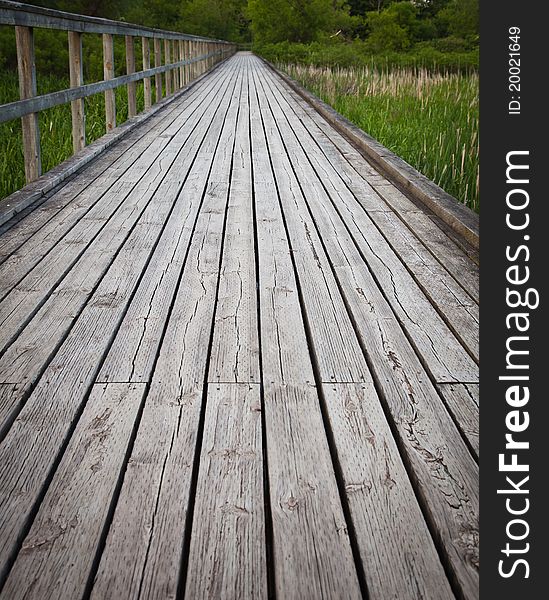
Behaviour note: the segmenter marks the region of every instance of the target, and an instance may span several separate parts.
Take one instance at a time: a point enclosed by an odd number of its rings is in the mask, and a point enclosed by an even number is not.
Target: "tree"
[[[442,29],[446,28],[447,32],[457,37],[470,40],[478,38],[479,30],[479,5],[478,0],[453,0],[437,14],[438,23],[442,25]]]
[[[346,13],[343,0],[248,0],[248,15],[250,19],[255,43],[273,43],[283,41],[299,42],[306,43],[317,39],[320,33],[332,31],[338,22],[338,17]]]

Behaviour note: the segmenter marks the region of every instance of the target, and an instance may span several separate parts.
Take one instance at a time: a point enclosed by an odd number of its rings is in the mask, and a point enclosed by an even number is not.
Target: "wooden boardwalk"
[[[240,52],[115,144],[34,209],[3,228],[0,240],[0,580],[3,599],[144,598],[446,599],[478,597],[478,268],[464,247],[370,165],[356,149],[255,56]]]

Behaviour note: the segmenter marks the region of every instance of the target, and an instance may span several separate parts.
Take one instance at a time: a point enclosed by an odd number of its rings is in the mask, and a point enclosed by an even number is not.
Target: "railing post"
[[[82,40],[82,36],[80,32],[72,31],[68,31],[69,65],[70,84],[71,88],[83,86]],[[76,153],[85,147],[85,121],[84,98],[71,101],[72,132],[73,148],[74,153]]]
[[[165,57],[164,59],[166,67],[171,63],[170,40],[164,38],[164,52]],[[171,70],[167,70],[165,73],[166,96],[169,96],[172,92]]]
[[[129,35],[125,35],[126,61],[126,70],[127,74],[131,74],[135,72],[135,62],[134,41],[133,36]],[[128,104],[128,118],[131,118],[137,115],[136,92],[136,82],[131,82],[127,84]]]
[[[160,67],[162,63],[161,56],[161,42],[160,38],[154,38],[154,47],[155,63],[155,67]],[[155,75],[155,90],[156,102],[162,101],[162,75],[159,73]]]
[[[180,85],[181,88],[186,85],[185,70],[182,64],[179,69],[179,73]],[[184,44],[183,40],[178,40],[177,45],[178,43],[179,55],[179,60],[182,61],[185,59]]]
[[[143,70],[147,70],[150,69],[150,52],[149,39],[145,37],[142,37],[142,50],[143,66]],[[145,77],[143,81],[144,81],[144,101],[145,109],[149,109],[152,105],[151,82],[150,77]]]
[[[37,95],[34,50],[34,42],[33,31],[31,27],[15,26],[19,80],[20,98],[25,99],[33,97]],[[22,116],[22,127],[25,173],[27,184],[35,180],[41,175],[40,133],[37,113]]]
[[[113,38],[112,34],[103,34],[103,47],[104,69],[104,80],[109,80],[114,78],[114,51]],[[115,89],[105,90],[105,102],[106,124],[106,129],[107,133],[113,130],[116,126],[116,114],[115,93]]]
[[[179,81],[179,68],[175,67],[172,72],[173,76],[173,85],[174,93],[180,88]],[[174,63],[178,61],[178,45],[177,40],[172,40],[171,42],[172,54],[172,58]]]

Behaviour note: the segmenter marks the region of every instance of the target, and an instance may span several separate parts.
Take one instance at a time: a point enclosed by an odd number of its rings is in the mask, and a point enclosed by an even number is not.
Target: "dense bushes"
[[[433,42],[420,42],[416,44],[406,52],[390,51],[386,50],[378,53],[372,53],[370,48],[366,42],[358,40],[351,42],[328,43],[324,42],[314,42],[306,44],[283,42],[276,44],[266,44],[254,47],[255,51],[271,62],[314,65],[319,66],[331,66],[352,67],[369,66],[381,69],[397,66],[420,66],[435,70],[439,70],[455,72],[464,72],[478,69],[479,55],[478,48],[470,49],[465,49],[448,37],[447,49],[444,49],[445,39],[437,40],[441,47],[437,47]]]

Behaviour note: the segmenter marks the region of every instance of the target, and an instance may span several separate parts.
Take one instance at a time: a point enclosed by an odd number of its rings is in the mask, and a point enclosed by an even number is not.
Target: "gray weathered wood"
[[[377,284],[373,279],[353,241],[327,199],[322,202],[322,189],[314,186],[314,172],[303,170],[301,179],[307,182],[309,204],[339,281],[358,327],[361,340],[387,409],[391,415],[402,446],[412,467],[417,491],[429,519],[434,526],[435,538],[464,596],[474,598],[478,592],[478,469],[467,447],[415,353],[395,318]],[[265,90],[270,99],[269,106],[281,128],[294,168],[307,164],[308,157],[299,144],[294,131],[284,125],[285,118],[267,86]]]
[[[479,458],[479,384],[464,383],[466,384],[440,384],[437,386],[443,397],[458,426],[469,443],[475,456]]]
[[[114,67],[114,49],[113,38],[111,34],[103,34],[103,40],[104,80],[114,79],[115,74]],[[105,91],[105,101],[106,129],[107,133],[116,127],[116,114],[115,95],[114,90],[110,89]]]
[[[328,142],[322,146],[326,151],[331,145],[340,152],[332,152],[330,156],[340,173],[349,173],[346,163],[361,177],[364,183],[370,184],[383,200],[399,217],[402,221],[432,253],[454,277],[457,282],[478,302],[478,267],[440,228],[417,204],[413,204],[403,193],[371,167],[351,144],[338,132],[311,106],[305,103],[300,103],[299,107],[305,111],[315,125],[324,135],[316,138],[321,145],[324,139]],[[368,206],[360,199],[365,209],[370,211],[387,210],[380,207],[378,203]],[[351,170],[348,180],[354,191],[361,188],[354,178]],[[295,92],[288,90],[289,97],[299,98]]]
[[[306,180],[310,180],[309,187],[314,188],[316,197],[325,197],[325,203],[333,202],[340,216],[349,232],[363,256],[380,287],[436,381],[443,382],[478,380],[478,367],[449,329],[411,275],[372,222],[370,216],[360,209],[359,203],[342,181],[337,172],[315,144],[312,136],[299,120],[276,86],[267,87],[266,93],[274,99],[271,105],[282,131],[286,133],[294,162]],[[303,151],[290,142],[293,130]],[[317,174],[322,174],[322,181]],[[330,210],[326,204],[325,210]]]
[[[30,530],[25,538],[2,593],[5,598],[76,598],[84,595],[116,485],[123,471],[124,459],[145,389],[143,384],[102,384],[93,387],[85,408]]]
[[[287,598],[327,598],[334,597],[361,598],[359,583],[352,557],[350,542],[340,501],[318,399],[289,249],[278,204],[274,180],[266,154],[252,149],[259,269],[259,293],[265,417],[269,482],[273,527],[274,576],[277,595]],[[259,108],[252,88],[250,99],[252,140],[258,140],[262,134]]]
[[[71,87],[78,87],[83,85],[82,39],[80,32],[74,32],[68,31],[69,65],[70,83]],[[82,99],[71,101],[72,132],[73,146],[73,153],[78,152],[84,148],[86,143],[84,100]]]
[[[142,45],[142,55],[143,71],[150,69],[150,49],[149,38],[145,37],[141,37]],[[151,82],[150,76],[143,79],[144,87],[144,102],[145,110],[147,110],[151,107],[152,103]]]
[[[146,597],[175,597],[178,582],[193,466],[203,395],[203,385],[207,366],[208,348],[214,312],[225,211],[228,198],[228,182],[243,69],[238,69],[236,85],[231,94],[230,105],[221,135],[217,129],[218,150],[213,156],[212,169],[205,198],[199,214],[181,281],[160,352],[158,361],[120,495],[119,509],[115,512],[91,597],[98,599],[112,593],[118,598],[131,598],[139,592]]]
[[[267,599],[267,587],[262,469],[261,418],[260,384],[220,384],[209,386],[197,489],[195,493],[195,503],[186,588],[186,598],[219,598],[228,597],[253,600]]]
[[[310,217],[277,132],[268,114],[263,111],[264,121],[273,166],[294,256],[313,343],[313,351],[319,366],[326,409],[344,480],[345,489],[365,574],[370,598],[404,598],[412,587],[418,586],[418,596],[448,598],[452,593],[398,451],[351,324],[313,222]],[[255,138],[255,154],[268,154],[264,140]]]
[[[177,43],[179,62],[185,61],[184,45],[184,41],[180,39]],[[181,65],[179,68],[179,75],[180,87],[184,87],[187,83],[185,76],[185,65]]]
[[[164,63],[167,67],[171,65],[171,54],[170,41],[166,39],[164,41]],[[172,74],[170,70],[165,71],[165,82],[166,96],[171,95],[172,91]]]
[[[180,178],[186,176],[175,166],[166,172],[160,163],[157,167],[162,184],[158,188],[149,181],[147,187],[136,194],[136,201],[146,209],[141,216],[139,206],[127,205],[126,216],[121,211],[118,221],[110,221],[111,231],[103,239],[105,246],[97,253],[110,264],[115,253],[116,258],[53,359],[0,447],[0,454],[9,466],[0,477],[0,490],[19,488],[18,494],[0,494],[0,526],[4,534],[0,546],[0,569],[4,569],[32,511],[59,447],[84,398],[85,392],[96,373],[98,363],[110,341],[104,331],[116,331],[129,300],[162,230],[180,189]],[[65,279],[68,293],[55,296],[51,300],[68,320],[78,309],[73,302],[81,302],[101,273],[93,267],[95,252],[89,252],[90,263],[80,265],[80,271]],[[37,328],[35,335],[49,331],[49,349],[43,338],[35,348],[44,355],[61,340],[52,338],[53,334],[60,336],[66,323],[51,320],[57,312],[46,305],[41,315],[43,325]],[[37,428],[36,422],[44,406],[48,406],[49,428]],[[182,130],[180,143],[174,143],[168,148],[172,153],[172,164],[188,135]],[[128,236],[132,213],[139,221]],[[195,247],[201,248],[204,241],[196,238]],[[203,128],[207,127],[210,120],[203,118]],[[32,367],[27,366],[26,373],[36,366],[36,357]],[[209,270],[210,280],[215,274],[215,270]],[[116,249],[124,242],[123,248],[117,254]],[[7,369],[0,367],[0,372],[6,375]],[[150,201],[156,190],[155,202]],[[203,220],[210,221],[208,212]],[[194,139],[187,142],[192,148]],[[77,289],[77,295],[70,292]],[[218,215],[222,225],[222,215]]]
[[[183,267],[185,263],[185,256],[192,233],[191,206],[186,201],[177,204],[174,214],[165,231],[148,268],[144,275],[139,289],[118,331],[98,377],[98,381],[150,381],[152,371],[164,328]],[[218,140],[219,130],[228,98],[231,90],[224,89],[224,93],[215,99],[224,101],[221,107],[213,116],[212,123],[214,128],[206,135],[203,146],[181,191],[182,198],[198,199],[205,193],[211,161]],[[192,157],[190,155],[182,165],[188,165]],[[204,110],[208,106],[204,99]]]
[[[433,348],[417,343],[422,331],[432,331],[433,315],[447,325],[439,335],[471,350],[476,338],[476,266],[437,223],[378,173],[354,149],[249,53],[241,53],[201,80],[109,150],[0,236],[0,401],[0,584],[11,597],[185,597],[298,598],[425,598],[478,598],[478,385],[465,379],[439,384],[431,372]],[[193,40],[193,73],[209,70],[222,56],[214,45]],[[180,43],[163,73],[177,68],[181,86]],[[408,285],[427,307],[419,320]],[[135,403],[126,404],[136,381]],[[417,322],[413,336],[406,312]],[[388,263],[392,277],[381,277]]]
[[[17,58],[19,79],[20,99],[26,99],[33,97],[37,95],[35,65],[33,28],[16,26],[15,30],[16,36]],[[41,175],[40,136],[37,113],[22,116],[22,128],[25,174],[27,183],[34,181]]]
[[[134,38],[129,35],[125,37],[126,63],[126,71],[129,76],[135,72],[135,57]],[[136,95],[136,82],[131,82],[127,84],[128,106],[128,118],[132,118],[137,114]]]
[[[157,114],[139,129],[120,142],[82,173],[64,187],[47,202],[27,216],[24,225],[15,226],[4,234],[2,248],[0,255],[4,262],[0,267],[0,298],[4,297],[15,284],[23,278],[94,204],[118,181],[127,177],[129,181],[135,181],[135,174],[140,174],[133,166],[136,159],[149,148],[157,137],[163,136],[165,144],[176,130],[174,124],[182,124],[202,102],[207,102],[223,83],[224,76],[217,83],[210,82],[191,91],[189,95],[161,114]],[[49,220],[55,215],[55,219]]]
[[[249,110],[246,81],[238,116],[230,186],[230,192],[222,263],[221,267],[217,306],[214,325],[214,334],[210,361],[209,378],[211,382],[227,382],[244,383],[260,381],[259,366],[259,344],[258,335],[254,235],[251,160],[249,133]]]
[[[154,47],[155,67],[160,67],[162,63],[162,59],[161,40],[156,38],[154,40]],[[162,75],[159,73],[155,75],[155,88],[156,102],[159,102],[162,98]]]

